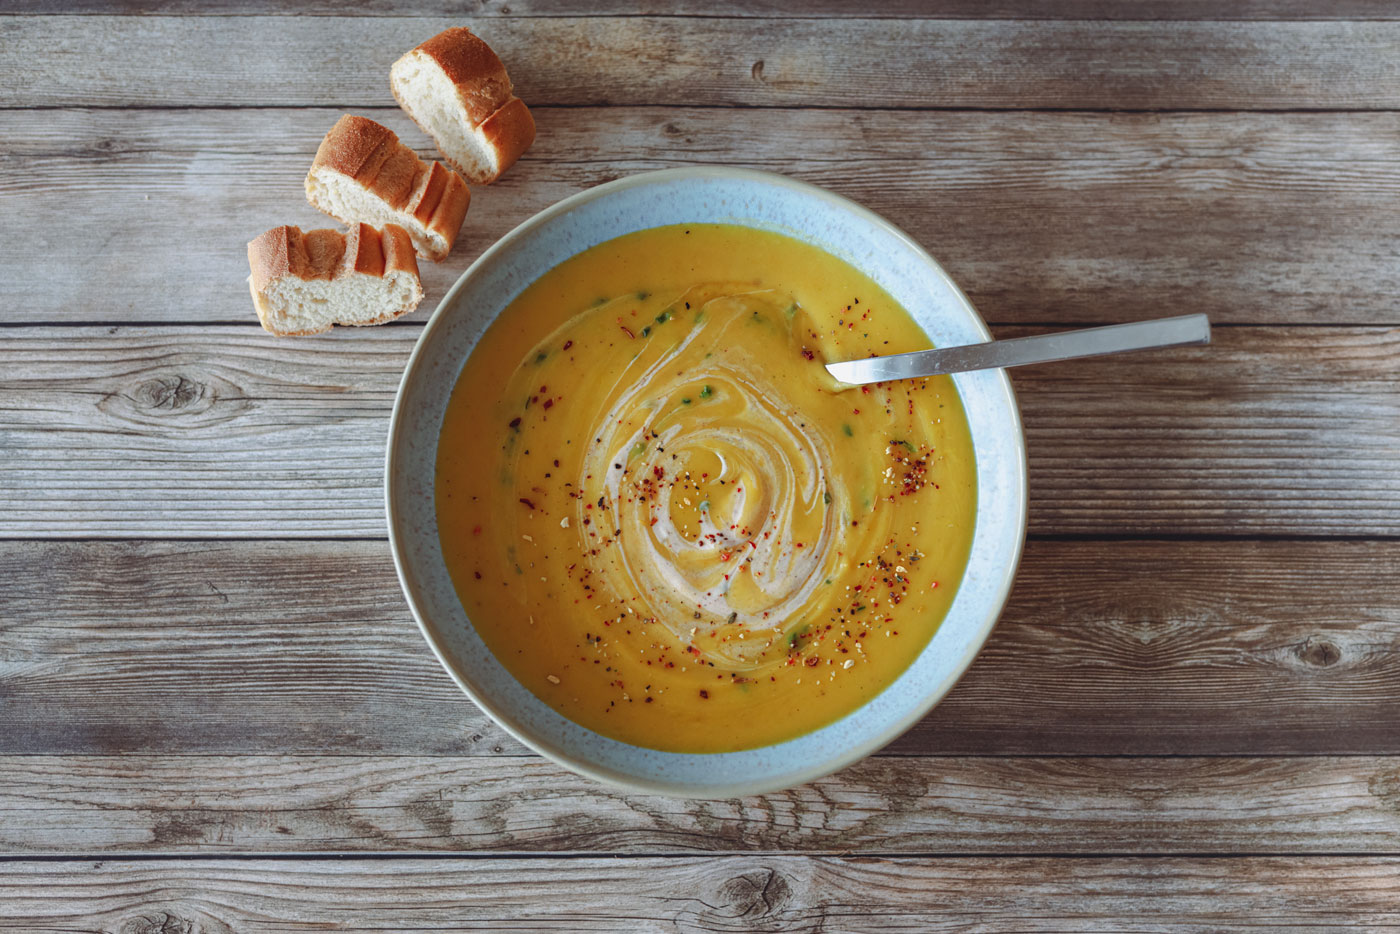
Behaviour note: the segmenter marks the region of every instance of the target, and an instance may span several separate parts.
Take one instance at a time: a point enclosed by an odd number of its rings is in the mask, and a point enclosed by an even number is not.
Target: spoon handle
[[[1210,326],[1206,314],[1188,315],[975,344],[828,364],[827,369],[837,380],[850,385],[929,376],[983,369],[1008,367],[1175,346],[1210,343]]]

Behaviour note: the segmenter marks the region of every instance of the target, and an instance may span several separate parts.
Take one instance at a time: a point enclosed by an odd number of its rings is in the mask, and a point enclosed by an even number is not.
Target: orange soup
[[[847,715],[889,685],[925,647],[952,601],[969,553],[976,497],[971,439],[957,394],[948,377],[851,388],[836,383],[823,368],[826,361],[927,349],[930,341],[913,319],[865,275],[824,251],[777,234],[722,224],[648,229],[598,245],[564,262],[525,290],[489,328],[463,369],[446,412],[437,458],[436,501],[443,552],[464,607],[486,644],[523,685],[564,716],[609,737],[658,750],[730,752],[791,739]]]

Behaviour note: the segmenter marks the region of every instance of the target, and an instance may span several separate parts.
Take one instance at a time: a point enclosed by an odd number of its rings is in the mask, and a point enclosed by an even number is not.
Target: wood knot
[[[141,408],[151,410],[165,410],[172,411],[186,408],[204,398],[205,386],[201,383],[178,374],[147,379],[138,385],[132,393],[132,400]]]
[[[251,408],[251,402],[237,386],[215,373],[192,372],[187,368],[163,367],[142,372],[134,384],[128,378],[109,388],[97,404],[98,409],[111,419],[145,428],[184,431],[193,428],[217,425],[238,417]]]
[[[1400,813],[1400,770],[1395,771],[1382,771],[1375,774],[1368,780],[1368,790],[1379,802],[1385,808],[1393,812]]]
[[[1335,643],[1325,640],[1316,640],[1308,638],[1296,648],[1295,652],[1298,658],[1306,664],[1314,667],[1323,668],[1331,667],[1340,661],[1342,656],[1342,651]]]
[[[198,934],[201,928],[192,921],[164,912],[159,912],[154,914],[128,920],[121,928],[121,934]]]
[[[764,82],[764,60],[761,59],[754,62],[751,68],[751,73],[754,80],[760,82]]]
[[[761,931],[777,931],[783,929],[781,913],[792,899],[791,887],[781,874],[770,868],[762,868],[743,873],[728,880],[721,887],[720,892],[727,906],[725,916],[730,919],[743,920],[743,930]]]

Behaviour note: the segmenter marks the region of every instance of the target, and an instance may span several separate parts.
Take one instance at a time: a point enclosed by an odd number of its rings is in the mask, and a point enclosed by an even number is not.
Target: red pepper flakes
[[[536,508],[534,503],[530,499],[522,497],[519,500],[520,503],[526,505],[529,509],[533,510]]]
[[[563,345],[563,349],[566,350],[570,349],[573,345],[574,342],[570,339]]]
[[[509,423],[509,427],[513,429],[518,429],[522,421],[521,417],[516,417]]]
[[[709,699],[709,695],[708,691],[704,689],[699,689],[699,696],[703,699]]]

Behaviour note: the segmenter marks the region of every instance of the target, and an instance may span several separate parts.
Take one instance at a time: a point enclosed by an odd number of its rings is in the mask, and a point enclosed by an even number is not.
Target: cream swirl
[[[834,385],[804,345],[812,334],[808,317],[790,296],[776,291],[715,283],[694,288],[669,301],[659,296],[631,295],[598,304],[568,322],[536,348],[537,360],[547,360],[550,348],[569,347],[601,332],[616,335],[587,359],[597,368],[589,395],[597,403],[568,409],[574,418],[589,412],[575,434],[588,443],[576,462],[572,522],[579,531],[589,593],[617,602],[615,612],[666,629],[684,649],[717,667],[736,672],[763,665],[766,651],[798,627],[817,622],[819,588],[839,578],[849,563],[839,545],[851,511],[847,478],[833,469],[831,419],[808,420],[814,395],[831,404]],[[756,361],[777,356],[803,364],[781,374]]]

